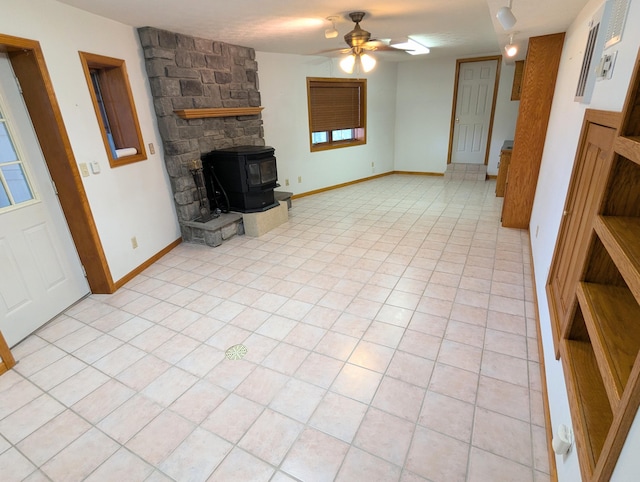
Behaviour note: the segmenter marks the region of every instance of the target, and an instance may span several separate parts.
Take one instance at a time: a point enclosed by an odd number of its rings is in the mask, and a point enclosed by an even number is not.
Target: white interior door
[[[40,147],[6,54],[0,53],[0,329],[11,347],[88,293],[89,287],[83,273],[81,264],[49,175]]]
[[[457,92],[453,141],[452,145],[451,162],[456,163],[484,164],[487,146],[497,67],[498,60],[487,60],[489,61],[464,62],[460,64]]]

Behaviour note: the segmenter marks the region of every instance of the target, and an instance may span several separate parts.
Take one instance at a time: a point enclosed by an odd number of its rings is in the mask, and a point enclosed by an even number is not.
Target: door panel
[[[486,60],[488,61],[464,62],[460,64],[457,89],[458,89],[455,116],[451,161],[455,163],[464,163],[483,164],[485,160],[494,90],[497,71],[497,60]]]
[[[550,271],[547,287],[556,352],[558,348],[558,342],[569,318],[573,315],[576,305],[576,283],[581,279],[584,263],[593,233],[593,222],[601,204],[607,181],[607,177],[613,157],[613,144],[616,133],[616,127],[602,125],[587,121],[583,128],[582,139],[572,176],[562,221]],[[587,116],[592,115],[588,110]]]
[[[62,261],[54,248],[55,244],[45,223],[41,223],[25,230],[24,237],[27,242],[30,253],[35,261],[38,273],[43,283],[43,287],[48,290],[55,288],[58,284],[63,282],[66,278],[65,274],[62,268]]]
[[[0,177],[6,202],[0,212],[0,265],[2,272],[0,279],[0,329],[11,347],[88,293],[89,288],[63,214],[51,182],[48,171],[26,109],[14,79],[10,63],[6,55],[0,53],[0,121],[3,125],[2,146],[6,155],[0,159],[0,168],[4,171]]]
[[[12,312],[30,302],[30,297],[25,280],[18,266],[16,257],[7,239],[0,239],[0,266],[2,266],[2,276],[0,276],[0,292],[6,313]]]

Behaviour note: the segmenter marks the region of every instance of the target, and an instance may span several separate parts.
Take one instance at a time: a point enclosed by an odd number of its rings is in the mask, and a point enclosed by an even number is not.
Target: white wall
[[[497,175],[498,171],[498,163],[502,146],[505,140],[513,140],[520,102],[511,100],[511,95],[515,70],[515,63],[507,64],[503,61],[501,69],[501,75],[496,104],[492,136],[490,140],[490,149],[487,170],[488,175]]]
[[[398,80],[396,118],[395,170],[438,173],[443,173],[446,168],[455,78],[456,59],[426,59],[398,63]],[[489,174],[496,175],[500,149],[504,141],[513,139],[519,102],[510,100],[511,90],[515,69],[514,65],[502,64],[493,129],[487,170]]]
[[[122,277],[178,238],[180,234],[168,179],[164,165],[161,141],[157,128],[141,50],[136,29],[50,0],[3,0],[1,5],[0,33],[39,41],[77,163],[100,162],[101,173],[82,178],[112,276],[116,280]],[[84,51],[124,59],[126,66],[145,144],[154,143],[156,151],[155,155],[148,154],[148,160],[112,169],[109,164],[77,51]],[[130,239],[137,236],[139,247],[133,251]]]
[[[586,108],[621,111],[640,42],[640,0],[632,0],[622,41],[610,49],[618,52],[613,78],[608,81],[597,82],[590,106],[573,102],[588,31],[588,22],[603,3],[603,0],[592,0],[585,7],[567,31],[558,77],[530,225],[532,251],[536,275],[536,285],[544,350],[552,425],[555,430],[560,423],[571,424],[570,415],[561,363],[555,360],[545,286],[556,240],[576,152],[584,112]],[[640,417],[637,416],[613,476],[612,481],[624,481],[637,480],[640,469],[638,450],[640,443]],[[581,480],[576,452],[572,452],[567,458],[557,457],[559,481]]]
[[[363,178],[393,170],[396,79],[396,63],[379,62],[373,71],[362,76],[367,78],[367,145],[316,152],[310,152],[309,140],[306,77],[350,77],[341,72],[335,61],[322,57],[257,52],[259,88],[264,109],[262,114],[266,144],[275,148],[280,189],[298,194]],[[285,179],[289,179],[291,185],[285,186]],[[303,182],[297,183],[299,175]]]
[[[367,144],[363,146],[310,153],[308,141],[308,123],[306,77],[344,77],[335,60],[316,57],[257,52],[264,127],[266,144],[275,147],[281,188],[298,194],[394,170],[437,173],[444,173],[446,166],[456,59],[422,60],[396,63],[380,62],[374,71],[365,75],[367,79],[368,97]],[[510,101],[515,66],[503,64],[498,93],[488,168],[488,173],[496,175],[500,149],[504,140],[513,139],[519,102]],[[290,185],[285,187],[285,179],[289,179]],[[298,176],[302,176],[302,183],[297,182]]]

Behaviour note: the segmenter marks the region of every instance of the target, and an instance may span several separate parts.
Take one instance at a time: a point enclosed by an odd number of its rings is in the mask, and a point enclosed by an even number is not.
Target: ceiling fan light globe
[[[341,69],[346,73],[350,74],[353,73],[354,68],[356,59],[356,57],[354,54],[350,54],[342,59],[339,64]]]
[[[510,7],[505,6],[499,9],[496,15],[497,19],[503,28],[504,30],[508,30],[514,27],[517,21]]]
[[[375,68],[376,64],[376,59],[373,57],[367,54],[362,54],[360,57],[360,61],[364,72],[369,72]]]

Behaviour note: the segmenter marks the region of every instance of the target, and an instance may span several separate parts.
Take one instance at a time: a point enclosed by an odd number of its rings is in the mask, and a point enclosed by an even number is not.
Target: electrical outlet
[[[301,183],[302,181],[302,177],[300,176],[298,176],[298,183]]]
[[[151,155],[155,154],[155,147],[153,143],[149,143],[149,151]]]
[[[90,175],[88,167],[86,163],[80,163],[79,165],[80,171],[83,177],[87,177]]]
[[[131,238],[131,244],[133,249],[136,249],[138,246],[137,238],[135,236]]]
[[[287,177],[285,180],[285,186],[289,186],[289,180]]]

